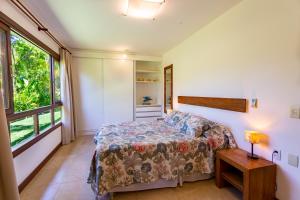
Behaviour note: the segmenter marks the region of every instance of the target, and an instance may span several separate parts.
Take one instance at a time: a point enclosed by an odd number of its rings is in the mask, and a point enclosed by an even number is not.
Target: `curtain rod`
[[[72,54],[63,44],[59,42],[59,40],[55,38],[55,37],[40,21],[30,12],[28,8],[27,8],[18,0],[11,0],[12,3],[17,7],[32,21],[37,25],[38,29],[38,31],[43,31],[57,44],[63,49],[67,51],[71,54]]]

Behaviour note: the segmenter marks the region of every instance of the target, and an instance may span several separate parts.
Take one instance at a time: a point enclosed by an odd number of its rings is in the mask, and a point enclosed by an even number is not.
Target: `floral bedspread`
[[[216,149],[236,147],[236,145],[230,131],[222,126],[219,126],[208,131],[200,137],[196,138],[194,135],[183,133],[163,121],[155,121],[151,122],[129,122],[118,124],[113,124],[102,127],[95,137],[96,149],[90,168],[90,173],[88,181],[91,185],[96,194],[101,195],[109,191],[116,186],[125,186],[137,183],[148,183],[156,181],[160,179],[171,180],[177,180],[181,176],[186,176],[194,174],[210,174],[214,172],[214,155]]]

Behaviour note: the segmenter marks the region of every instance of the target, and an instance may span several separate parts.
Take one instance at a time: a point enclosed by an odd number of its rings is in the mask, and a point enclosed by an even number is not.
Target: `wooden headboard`
[[[200,106],[201,106],[220,109],[233,111],[240,112],[247,112],[247,99],[231,98],[222,98],[206,97],[202,97],[182,96],[178,96],[178,103],[185,104]]]

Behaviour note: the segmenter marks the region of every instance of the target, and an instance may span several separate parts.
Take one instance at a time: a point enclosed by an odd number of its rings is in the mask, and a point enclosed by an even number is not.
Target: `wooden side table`
[[[276,178],[276,165],[269,161],[260,158],[256,160],[250,159],[247,156],[247,152],[243,150],[239,149],[225,149],[217,152],[216,163],[216,183],[217,187],[221,188],[229,183],[235,187],[243,193],[243,200],[275,200]]]

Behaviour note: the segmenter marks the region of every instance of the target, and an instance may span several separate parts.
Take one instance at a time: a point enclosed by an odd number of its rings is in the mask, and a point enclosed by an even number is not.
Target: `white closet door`
[[[134,102],[133,95],[134,88],[133,87],[134,83],[133,82],[134,78],[133,73],[134,72],[133,61],[127,60],[123,60],[103,59],[103,72],[104,76],[103,80],[104,86],[104,123],[112,123],[128,121],[133,121],[133,100]]]
[[[73,80],[75,113],[77,130],[82,134],[86,134],[90,133],[96,129],[99,129],[103,123],[103,74],[102,61],[101,59],[85,58],[79,58],[73,57],[73,64],[72,75]]]

